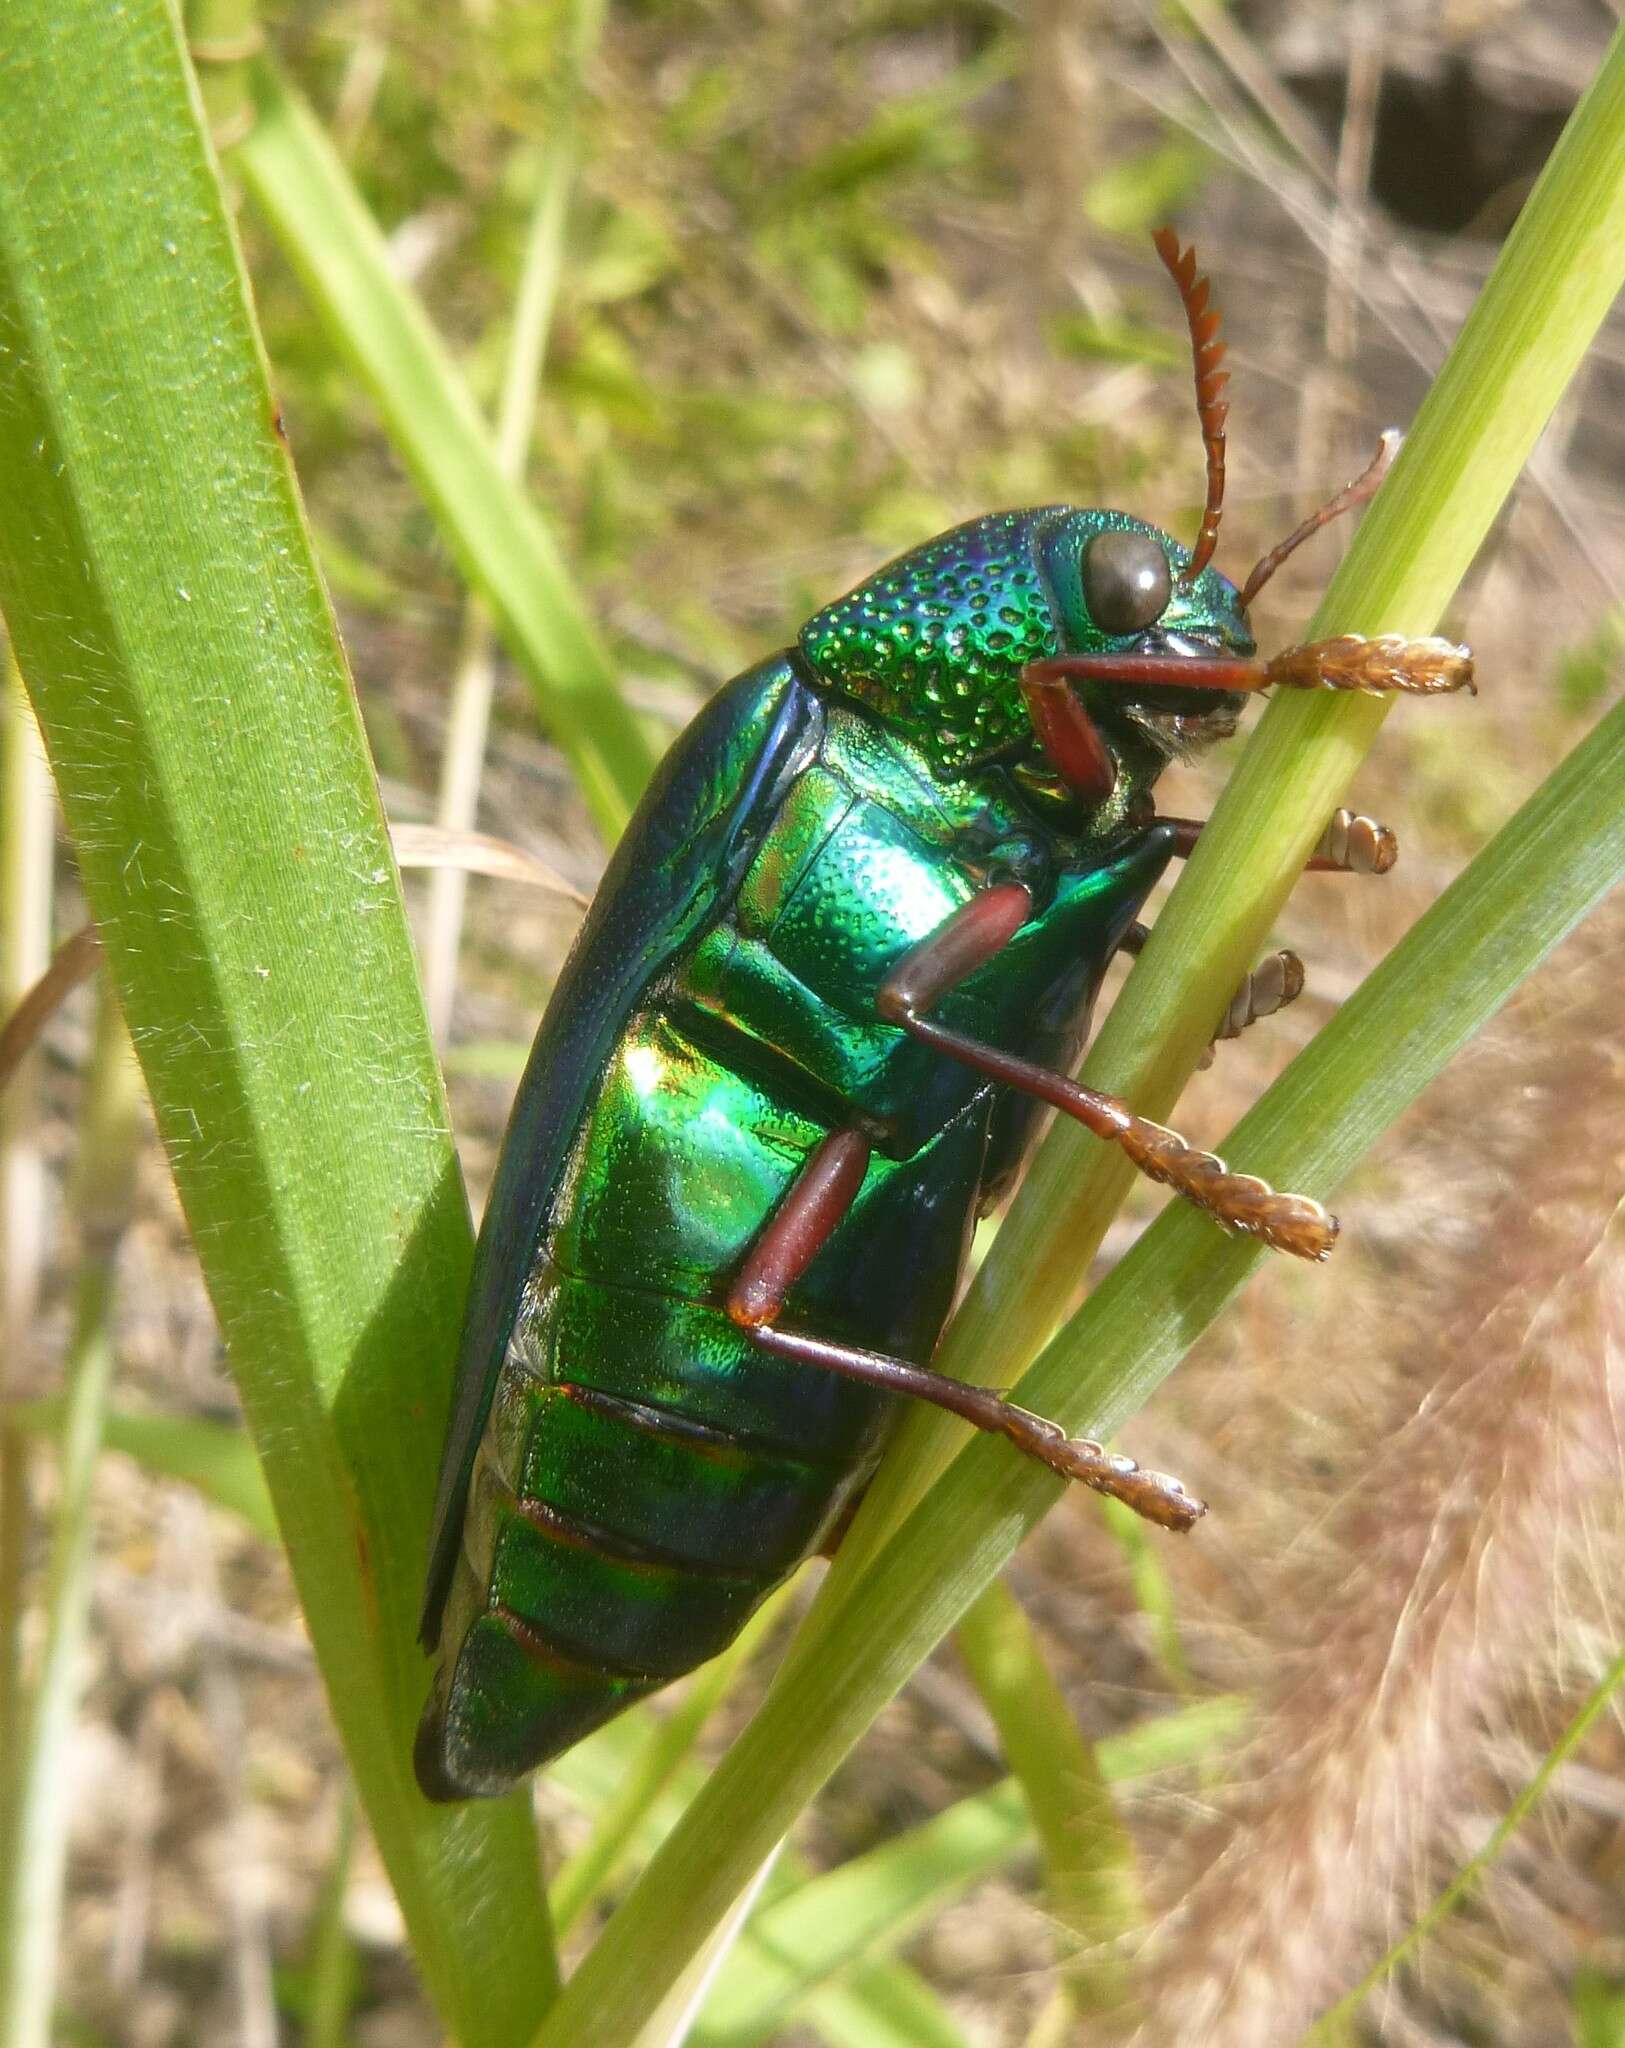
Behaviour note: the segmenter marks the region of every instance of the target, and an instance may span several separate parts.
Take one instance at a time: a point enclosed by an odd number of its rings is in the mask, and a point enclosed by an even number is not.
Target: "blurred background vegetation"
[[[540,0],[360,0],[279,8],[266,22],[277,57],[320,116],[483,408],[498,412],[527,240],[561,132],[573,125],[576,161],[525,479],[553,525],[652,744],[662,746],[710,691],[888,554],[979,510],[1056,499],[1120,504],[1189,535],[1202,486],[1183,329],[1148,230],[1172,217],[1213,274],[1232,349],[1230,487],[1221,560],[1238,573],[1410,415],[1615,22],[1603,4],[1100,6],[1092,0],[616,0],[572,77],[582,11]],[[1620,1639],[1620,1389],[1625,1043],[1617,904],[1573,939],[1347,1190],[1336,1275],[1270,1269],[1134,1427],[1135,1454],[1181,1473],[1216,1511],[1189,1544],[1122,1531],[1087,1497],[1064,1501],[1011,1574],[1083,1728],[1102,1738],[1205,1696],[1240,1696],[1229,1743],[1123,1791],[1151,1927],[1137,2017],[1100,2023],[1094,2039],[1292,2041],[1481,1843]],[[170,1477],[187,1439],[140,1440],[144,1416],[230,1422],[234,1400],[161,1156],[148,1136],[118,1264],[114,1367],[126,1449],[97,1465],[86,1702],[66,1765],[75,1803],[61,1982],[63,2040],[144,2048],[322,2039],[403,2048],[437,2039],[386,1883],[349,1824],[342,1760],[253,1478],[208,1449],[211,1500]],[[1616,316],[1579,379],[1450,621],[1478,652],[1480,700],[1392,718],[1354,798],[1400,832],[1403,865],[1385,881],[1306,880],[1277,935],[1306,956],[1310,989],[1297,1008],[1222,1051],[1181,1110],[1194,1135],[1221,1132],[1616,693],[1625,638],[1625,327]],[[241,219],[281,411],[340,613],[392,820],[435,817],[454,679],[480,647],[443,535],[258,213]],[[1349,2040],[1625,2041],[1625,1738],[1606,1720],[1469,1904]],[[568,898],[510,881],[473,880],[442,1035],[460,1151],[478,1201],[531,1031],[575,922]],[[1054,2021],[1055,1927],[1028,1850],[1011,1848],[890,1931],[972,2043],[1086,2038],[1084,2019]],[[992,1782],[1004,1768],[988,1709],[944,1650],[843,1768],[797,1842],[814,1867],[839,1864]],[[36,1247],[12,1236],[12,1305],[38,1287],[10,1366],[22,1394],[55,1392],[75,1313],[64,1198],[94,1007],[77,997],[51,1026],[9,1141],[35,1178]],[[476,822],[590,891],[603,855],[592,818],[519,677],[500,659]],[[1329,534],[1297,557],[1260,610],[1265,645],[1294,637],[1341,543]],[[539,1791],[553,1859],[579,1846],[596,1796],[564,1778]],[[1165,807],[1201,815],[1224,763],[1171,776]],[[834,2009],[751,2038],[846,2040]],[[760,1688],[749,1674],[704,1742],[714,1751]],[[1155,1204],[1141,1195],[1106,1245],[1110,1261]],[[426,932],[431,884],[410,884]]]

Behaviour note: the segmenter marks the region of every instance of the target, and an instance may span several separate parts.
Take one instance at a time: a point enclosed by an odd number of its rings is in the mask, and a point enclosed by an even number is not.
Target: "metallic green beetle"
[[[1467,680],[1465,653],[1439,642],[1343,641],[1256,661],[1249,602],[1298,533],[1239,590],[1210,566],[1224,482],[1221,348],[1194,261],[1165,231],[1157,245],[1180,285],[1192,331],[1210,488],[1194,549],[1125,514],[1058,506],[981,517],[909,553],[812,618],[797,642],[727,685],[676,743],[624,836],[552,998],[517,1098],[479,1243],[437,1507],[421,1636],[440,1662],[416,1749],[420,1784],[436,1800],[498,1793],[624,1707],[717,1654],[771,1589],[830,1539],[876,1462],[900,1392],[934,1400],[1171,1527],[1202,1512],[1180,1485],[926,1367],[954,1298],[973,1221],[1011,1182],[1044,1102],[1071,1114],[1228,1224],[1307,1257],[1325,1256],[1336,1225],[1315,1202],[1274,1192],[1064,1077],[1106,968],[1169,859],[1190,849],[1195,826],[1154,816],[1150,790],[1169,759],[1233,732],[1244,692],[1272,684],[1432,690]],[[1393,858],[1383,829],[1344,815],[1320,866],[1379,869]],[[1370,492],[1375,468],[1318,519]]]

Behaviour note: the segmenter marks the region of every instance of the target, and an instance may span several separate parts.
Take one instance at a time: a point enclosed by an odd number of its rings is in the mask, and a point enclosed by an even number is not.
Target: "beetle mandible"
[[[1193,255],[1162,229],[1155,244],[1179,286],[1192,338],[1208,493],[1192,549],[1128,514],[1058,505],[980,517],[913,550],[816,615],[796,642],[726,685],[673,745],[620,843],[548,1005],[513,1111],[479,1240],[436,1507],[421,1640],[441,1655],[417,1745],[418,1780],[432,1799],[499,1793],[627,1705],[716,1655],[762,1599],[835,1531],[872,1471],[901,1393],[932,1401],[1170,1528],[1188,1527],[1204,1510],[1177,1482],[929,1369],[977,1216],[1008,1189],[1045,1103],[1072,1117],[1228,1226],[1312,1260],[1327,1255],[1337,1224],[1315,1201],[1272,1190],[1066,1075],[1109,960],[1145,936],[1135,917],[1166,864],[1195,844],[1196,823],[1156,816],[1151,791],[1166,762],[1232,734],[1247,694],[1273,685],[1432,692],[1471,685],[1468,654],[1444,641],[1343,638],[1257,659],[1247,611],[1266,579],[1303,537],[1374,490],[1388,454],[1260,562],[1240,589],[1213,568],[1224,484],[1223,342]],[[1379,872],[1395,857],[1387,829],[1340,811],[1312,865]],[[1290,998],[1302,973],[1290,962],[1243,985],[1225,1029]]]

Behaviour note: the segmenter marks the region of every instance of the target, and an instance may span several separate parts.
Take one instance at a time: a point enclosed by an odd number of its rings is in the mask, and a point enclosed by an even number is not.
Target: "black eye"
[[[1171,597],[1172,579],[1166,555],[1159,543],[1146,534],[1108,529],[1089,540],[1082,557],[1082,573],[1085,598],[1095,623],[1108,634],[1129,634],[1149,626],[1161,616]]]

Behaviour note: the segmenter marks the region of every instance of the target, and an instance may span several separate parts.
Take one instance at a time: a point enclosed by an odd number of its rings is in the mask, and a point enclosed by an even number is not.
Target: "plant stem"
[[[257,119],[231,158],[335,341],[367,385],[393,440],[439,521],[467,579],[489,604],[536,698],[538,714],[569,757],[594,818],[609,841],[615,838],[652,769],[652,749],[620,696],[614,668],[541,512],[504,470],[485,421],[424,310],[391,269],[387,245],[342,162],[310,110],[266,59],[254,67]]]
[[[1304,637],[1434,630],[1625,278],[1625,31],[1620,32],[1559,142]],[[1089,1085],[1124,1096],[1145,1115],[1166,1119],[1207,1046],[1211,1025],[1258,954],[1329,815],[1343,799],[1390,706],[1384,699],[1284,694],[1270,704],[1091,1049],[1082,1073]],[[977,1384],[1009,1385],[1053,1333],[1134,1177],[1124,1157],[1057,1118],[947,1333],[936,1365]],[[810,1621],[835,1604],[965,1438],[961,1425],[920,1411],[907,1418],[850,1531]],[[1406,707],[1413,715],[1469,716],[1469,704]]]
[[[30,1488],[30,1443],[8,1412],[32,1349],[34,1316],[43,1261],[46,1173],[34,1130],[34,1061],[25,1061],[0,1099],[0,1843],[10,1841],[21,1760],[23,1703],[21,1637]],[[0,1024],[5,1021],[48,964],[51,930],[55,817],[54,795],[39,738],[8,641],[0,674]],[[0,1867],[0,1915],[15,1868]]]
[[[0,1923],[0,2038],[11,2048],[50,2048],[66,1861],[71,1775],[64,1766],[79,1701],[79,1672],[89,1612],[92,1546],[91,1481],[101,1442],[113,1357],[111,1324],[117,1251],[133,1207],[142,1123],[137,1073],[114,995],[103,982],[81,1126],[72,1202],[84,1247],[66,1372],[67,1388],[59,1436],[57,1501],[45,1595],[45,1633],[26,1734],[18,1750],[18,1801],[4,1849],[11,1878]]]
[[[968,1608],[955,1634],[958,1649],[996,1725],[1006,1759],[1028,1805],[1041,1849],[1046,1900],[1062,1946],[1061,1973],[1075,2016],[1126,2017],[1131,1988],[1125,1952],[1128,1939],[1143,1928],[1144,1915],[1132,1840],[1116,1807],[1094,1746],[1082,1735],[1044,1658],[1032,1626],[1009,1589],[996,1581]]]
[[[576,104],[580,76],[601,25],[604,0],[576,0],[568,56],[554,101],[554,118],[541,159],[517,296],[496,432],[496,458],[505,476],[522,485],[536,416],[546,345],[562,262],[570,198],[579,162],[579,126]],[[494,637],[490,612],[478,597],[471,596],[466,607],[441,769],[436,822],[448,831],[465,832],[474,828],[496,675]],[[455,987],[467,877],[463,870],[437,869],[431,880],[423,951],[424,981],[431,1030],[438,1043],[446,1039]]]
[[[1625,1681],[1625,1655],[1623,1651],[1609,1666],[1476,1855],[1469,1860],[1421,1916],[1356,1985],[1320,2018],[1303,2038],[1303,2048],[1324,2048],[1341,2037],[1373,1989],[1410,1957],[1468,1895],[1548,1789],[1557,1772],[1577,1750]]]
[[[510,2048],[534,2026],[555,1984],[530,1811],[522,1797],[451,1811],[424,1802],[410,1775],[411,1739],[427,1676],[413,1637],[427,1519],[470,1250],[467,1213],[374,773],[270,393],[249,294],[169,0],[125,0],[116,9],[9,0],[0,91],[0,599],[49,752],[62,807],[272,1497],[331,1704],[429,1991],[462,2048]]]
[[[609,1887],[632,1848],[638,1827],[686,1761],[703,1726],[751,1662],[768,1634],[779,1625],[785,1598],[782,1593],[765,1602],[731,1646],[692,1676],[680,1704],[662,1719],[649,1721],[644,1746],[609,1802],[598,1811],[589,1838],[561,1869],[549,1893],[556,1935],[561,1941],[580,1916]]]

